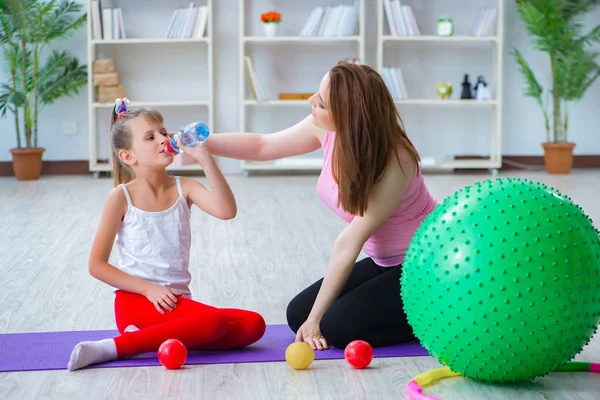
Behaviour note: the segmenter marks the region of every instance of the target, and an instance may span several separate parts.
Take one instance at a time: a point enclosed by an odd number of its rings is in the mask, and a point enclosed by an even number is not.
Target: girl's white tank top
[[[192,277],[189,271],[189,257],[191,245],[191,237],[190,220],[191,212],[182,190],[179,176],[175,177],[178,193],[178,198],[172,206],[164,211],[152,212],[141,210],[133,205],[127,189],[124,184],[119,185],[123,190],[128,202],[128,210],[116,235],[116,246],[119,252],[119,268],[128,274],[180,291],[184,297],[192,298],[189,286]]]

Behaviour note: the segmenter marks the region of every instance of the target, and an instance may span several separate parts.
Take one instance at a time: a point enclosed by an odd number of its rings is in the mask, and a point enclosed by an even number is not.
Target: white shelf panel
[[[296,157],[292,158],[286,158],[278,160],[262,162],[254,161],[243,161],[243,168],[246,170],[313,170],[317,171],[321,169],[323,164],[323,158],[309,157],[304,158]],[[500,164],[490,159],[460,159],[458,160],[444,160],[433,163],[427,162],[422,165],[423,170],[445,170],[460,169],[483,168],[497,168]]]
[[[191,165],[173,166],[169,166],[165,169],[168,171],[179,171],[183,172],[196,171],[203,171],[199,164],[189,164]],[[107,164],[98,164],[92,167],[89,171],[96,172],[112,172],[112,167]]]
[[[491,159],[461,159],[439,160],[432,162],[425,157],[422,157],[422,161],[421,168],[425,171],[448,171],[456,169],[486,169],[500,168],[501,163]]]
[[[495,168],[499,168],[501,163],[496,161],[492,159],[456,159],[442,164],[443,167],[451,168],[456,169]]]
[[[396,105],[422,105],[445,106],[463,106],[468,107],[475,106],[473,107],[495,106],[497,102],[495,100],[477,101],[479,100],[450,99],[446,100],[438,99],[408,99],[404,100],[395,100]]]
[[[89,42],[91,46],[97,45],[110,44],[152,44],[175,43],[209,43],[211,39],[206,37],[204,38],[185,38],[181,39],[169,38],[138,38],[122,39],[100,40],[93,40]]]
[[[262,162],[254,161],[243,161],[243,169],[248,170],[319,170],[322,168],[323,158],[317,157],[307,157],[303,158],[299,157],[294,157],[292,158],[287,158],[271,161]]]
[[[444,37],[432,35],[404,36],[400,36],[384,35],[381,38],[382,41],[423,41],[440,42],[444,41],[459,42],[497,42],[498,38],[495,36],[454,36]]]
[[[112,171],[112,169],[110,165],[108,164],[103,164],[105,163],[100,164],[96,163],[95,165],[90,165],[90,171],[95,172],[105,172]]]
[[[272,106],[270,105],[277,106],[306,106],[310,107],[310,103],[308,103],[308,100],[267,100],[263,101],[253,100],[245,100],[243,105],[262,106]]]
[[[130,106],[133,107],[168,107],[191,106],[208,106],[209,102],[205,100],[191,100],[189,101],[131,101]],[[109,108],[114,107],[114,103],[93,103],[93,108]]]
[[[242,38],[244,42],[262,42],[269,43],[292,42],[338,42],[342,41],[351,42],[358,42],[361,40],[360,36],[342,36],[336,37],[314,36],[277,36],[273,37],[261,36],[246,36]]]
[[[174,166],[170,166],[166,167],[167,171],[202,171],[201,165],[197,164],[188,164],[190,165]]]

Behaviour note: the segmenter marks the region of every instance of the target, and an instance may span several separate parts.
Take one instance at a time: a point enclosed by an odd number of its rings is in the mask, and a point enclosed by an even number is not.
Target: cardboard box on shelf
[[[110,72],[108,73],[99,73],[93,74],[93,83],[95,87],[102,86],[119,86],[120,82],[119,72]]]
[[[125,97],[125,89],[124,85],[120,84],[116,86],[102,86],[98,87],[97,102],[102,103],[110,103],[114,102],[116,98],[121,98]]]
[[[114,59],[97,59],[92,62],[92,73],[96,74],[97,73],[104,73],[115,72],[116,70],[115,63]]]

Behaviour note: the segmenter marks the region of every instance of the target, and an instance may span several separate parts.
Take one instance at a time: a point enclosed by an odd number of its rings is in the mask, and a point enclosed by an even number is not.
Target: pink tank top
[[[402,264],[410,242],[415,232],[427,215],[434,209],[437,204],[436,200],[431,196],[424,182],[423,176],[416,170],[396,210],[365,243],[362,250],[378,265],[384,267],[389,267]],[[320,198],[331,210],[348,223],[355,217],[346,213],[342,208],[337,206],[338,198],[338,187],[333,177],[331,167],[335,132],[327,132],[323,140],[322,146],[324,155],[323,167],[317,183],[317,191]]]

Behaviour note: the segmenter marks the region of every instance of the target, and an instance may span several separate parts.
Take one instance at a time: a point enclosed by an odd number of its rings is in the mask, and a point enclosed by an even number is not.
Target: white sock
[[[75,346],[71,354],[68,364],[68,370],[73,371],[85,367],[91,364],[100,363],[116,359],[117,357],[117,352],[116,345],[113,339],[105,339],[97,341],[91,341],[81,342]]]
[[[130,325],[126,327],[124,331],[127,332],[131,332],[139,330],[139,328],[133,325]]]

